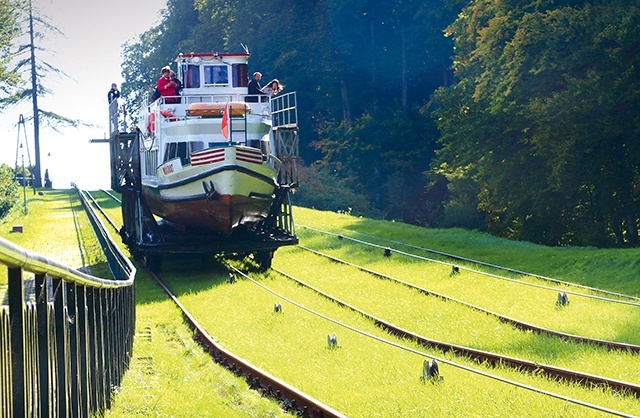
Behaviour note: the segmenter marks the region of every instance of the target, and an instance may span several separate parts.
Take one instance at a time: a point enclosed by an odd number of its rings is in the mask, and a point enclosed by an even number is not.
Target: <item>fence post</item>
[[[22,270],[19,268],[8,268],[8,275],[9,317],[10,318],[12,379],[13,416],[18,417],[25,416],[25,404],[24,391],[25,393],[24,368],[24,289],[22,275]]]
[[[38,343],[38,358],[39,368],[38,372],[39,402],[39,409],[41,416],[51,416],[49,398],[52,392],[49,377],[48,367],[49,361],[49,333],[48,310],[48,293],[46,276],[43,274],[36,274],[35,278],[37,325],[38,329],[37,333]]]
[[[54,291],[54,307],[56,344],[56,365],[54,372],[56,378],[56,402],[58,411],[57,416],[64,417],[68,416],[69,407],[68,396],[69,398],[68,377],[68,365],[67,322],[66,307],[64,302],[66,290],[66,285],[64,281],[60,279],[53,279]]]
[[[66,289],[67,297],[66,304],[68,315],[69,338],[68,342],[69,346],[69,354],[68,358],[70,375],[69,380],[70,389],[69,396],[70,404],[69,417],[78,417],[78,402],[79,398],[78,387],[78,377],[79,373],[78,366],[77,333],[78,333],[77,312],[77,301],[76,297],[77,283],[66,283]]]
[[[87,306],[86,287],[81,285],[76,287],[77,317],[76,321],[78,333],[78,380],[79,406],[80,416],[90,417],[90,403],[89,399],[90,383],[88,368],[89,367],[88,358],[89,354],[88,345],[87,312]]]
[[[97,292],[98,296],[98,300],[96,301],[98,309],[97,310],[98,332],[97,336],[98,340],[98,378],[100,382],[100,388],[99,397],[100,409],[108,408],[109,406],[110,387],[109,382],[109,370],[106,363],[108,354],[107,351],[107,325],[105,318],[107,310],[106,307],[107,289],[98,289]]]

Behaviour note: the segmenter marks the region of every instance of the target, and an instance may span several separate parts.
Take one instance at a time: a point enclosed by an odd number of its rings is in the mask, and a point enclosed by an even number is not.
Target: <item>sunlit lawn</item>
[[[589,416],[588,410],[519,389],[445,365],[440,367],[446,380],[438,384],[422,383],[419,378],[425,356],[407,352],[345,329],[296,307],[247,280],[241,280],[233,284],[226,283],[226,272],[210,270],[204,267],[194,270],[194,262],[187,262],[191,267],[189,281],[183,280],[179,274],[185,261],[166,264],[164,274],[183,302],[213,336],[224,346],[349,416],[442,416],[461,415],[488,416],[492,415],[509,416],[538,415]],[[269,288],[324,314],[386,339],[397,340],[377,328],[369,321],[274,273],[259,280]],[[535,376],[521,375],[511,370],[484,369],[527,384],[619,409],[640,412],[640,407],[636,400],[559,384]],[[306,259],[278,255],[278,261],[300,269],[309,263]],[[340,349],[328,349],[327,334],[337,333]],[[283,313],[273,313],[273,303],[283,303]],[[474,364],[461,359],[455,359],[459,363]],[[404,344],[425,351],[411,343]]]

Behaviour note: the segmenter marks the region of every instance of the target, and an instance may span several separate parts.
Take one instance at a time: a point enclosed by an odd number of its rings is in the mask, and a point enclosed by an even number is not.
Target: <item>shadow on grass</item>
[[[228,269],[216,258],[210,255],[201,255],[188,254],[184,255],[165,255],[158,276],[167,286],[176,297],[186,294],[196,294],[227,283],[229,279]],[[138,304],[148,304],[167,300],[167,295],[141,264],[137,262],[136,294]]]

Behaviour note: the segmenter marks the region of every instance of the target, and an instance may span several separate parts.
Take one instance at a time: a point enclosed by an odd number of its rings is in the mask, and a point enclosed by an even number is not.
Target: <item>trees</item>
[[[477,207],[486,217],[490,231],[502,236],[554,245],[636,245],[638,241],[637,223],[640,200],[638,160],[639,107],[637,91],[640,86],[637,43],[640,12],[637,3],[625,0],[603,1],[548,1],[524,2],[504,0],[496,2],[473,2],[449,28],[456,42],[456,73],[461,83],[437,93],[441,108],[436,112],[442,135],[438,169],[453,180],[461,170],[473,173],[477,195],[464,197],[468,202],[477,201]]]
[[[43,49],[36,43],[45,36],[39,30],[38,26],[49,32],[60,33],[57,29],[46,21],[32,6],[32,1],[30,0],[26,3],[21,3],[19,8],[17,3],[13,7],[15,21],[14,34],[16,38],[21,35],[27,38],[26,42],[16,46],[11,43],[11,59],[16,61],[11,80],[12,94],[4,99],[5,105],[12,105],[25,100],[31,100],[33,112],[32,118],[34,125],[35,164],[33,170],[35,187],[42,187],[39,138],[41,122],[55,130],[60,126],[79,126],[81,121],[66,117],[53,112],[42,109],[38,106],[38,98],[51,93],[41,81],[45,74],[50,73],[65,75],[64,72],[41,60],[37,56],[36,52]],[[25,75],[29,82],[22,82]]]
[[[0,110],[8,104],[16,101],[15,89],[19,80],[18,75],[9,69],[10,61],[10,48],[12,41],[18,33],[18,28],[15,17],[15,5],[8,0],[0,0],[0,87]]]
[[[18,201],[19,197],[19,184],[14,179],[15,174],[13,170],[5,164],[1,164],[0,167],[0,219],[2,219]]]
[[[403,0],[307,1],[277,0],[261,11],[250,1],[197,0],[192,3],[171,1],[164,23],[146,33],[138,44],[131,44],[124,71],[128,82],[153,84],[145,78],[181,50],[237,50],[241,43],[250,46],[252,69],[282,80],[289,91],[298,91],[303,159],[339,176],[341,183],[366,196],[377,210],[391,217],[422,224],[465,225],[515,239],[555,245],[637,245],[640,196],[639,141],[639,6],[637,0],[479,0],[462,5],[459,0]],[[190,31],[168,31],[181,15]],[[455,45],[454,65],[457,84],[450,69],[453,41]],[[450,37],[441,36],[445,27]]]

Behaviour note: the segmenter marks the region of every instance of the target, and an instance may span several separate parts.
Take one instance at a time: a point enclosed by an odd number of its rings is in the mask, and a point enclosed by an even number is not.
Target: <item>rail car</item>
[[[144,258],[151,269],[158,270],[164,254],[219,254],[230,253],[251,254],[262,269],[269,268],[273,254],[280,246],[297,244],[290,202],[290,192],[297,183],[298,137],[296,92],[273,96],[248,94],[248,52],[234,53],[179,54],[176,60],[178,78],[184,81],[180,95],[164,96],[152,101],[144,99],[135,123],[128,128],[124,114],[115,101],[110,106],[111,187],[122,194],[123,225],[120,235],[135,257]]]

